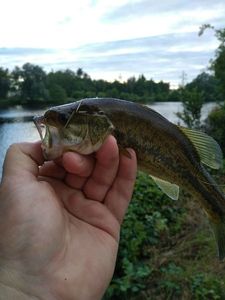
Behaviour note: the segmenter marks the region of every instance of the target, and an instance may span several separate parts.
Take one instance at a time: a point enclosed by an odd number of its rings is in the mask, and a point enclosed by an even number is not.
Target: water
[[[19,106],[18,107],[5,110],[0,110],[0,146],[1,144],[0,151],[0,178],[2,171],[2,167],[4,160],[5,155],[8,148],[12,143],[23,142],[31,142],[38,141],[40,138],[36,128],[32,120],[34,115],[40,115],[44,112],[41,110],[32,110],[24,109]]]
[[[35,110],[22,109],[21,107],[17,107],[12,109],[6,110],[0,110],[0,145],[1,143],[0,152],[0,175],[5,155],[8,148],[12,143],[27,141],[25,142],[31,142],[39,140],[39,135],[36,128],[31,120],[34,115],[39,115],[43,113],[40,109],[39,111]],[[165,102],[163,103],[157,103],[150,105],[151,108],[157,111],[172,122],[175,123],[180,122],[175,113],[182,110],[182,103],[176,102]],[[216,104],[214,103],[209,103],[203,106],[202,113],[202,119],[203,121]]]
[[[176,116],[177,111],[178,112],[182,112],[183,108],[183,106],[181,102],[159,102],[148,106],[155,110],[161,114],[165,117],[172,122],[176,124],[180,123],[182,124],[181,120]],[[215,103],[208,103],[203,106],[201,114],[201,121],[204,121],[207,117],[209,113],[216,105]]]

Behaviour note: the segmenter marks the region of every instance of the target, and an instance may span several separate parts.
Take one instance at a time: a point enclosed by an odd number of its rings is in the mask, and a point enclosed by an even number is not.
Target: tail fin
[[[217,223],[211,222],[211,223],[214,233],[217,245],[218,253],[220,261],[221,259],[222,261],[225,257],[225,222],[224,220],[222,221]]]

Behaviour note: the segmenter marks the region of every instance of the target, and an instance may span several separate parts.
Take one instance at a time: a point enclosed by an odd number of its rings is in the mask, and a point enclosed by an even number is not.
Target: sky
[[[75,71],[80,67],[94,79],[117,80],[124,81],[133,76],[138,77],[141,73],[148,79],[152,79],[157,82],[161,80],[170,83],[171,87],[177,87],[183,80],[189,82],[202,72],[208,70],[210,60],[215,56],[215,51],[219,45],[212,30],[207,30],[200,38],[198,34],[201,24],[209,23],[217,28],[225,28],[225,0],[153,0],[32,0],[0,0],[1,13],[0,22],[0,66],[11,70],[16,66],[21,66],[27,62],[40,65],[45,71],[70,69]]]

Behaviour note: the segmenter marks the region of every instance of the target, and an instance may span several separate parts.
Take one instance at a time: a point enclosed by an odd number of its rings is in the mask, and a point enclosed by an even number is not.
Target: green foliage
[[[221,283],[222,282],[214,277],[208,276],[207,274],[199,273],[191,277],[191,285],[192,299],[194,300],[211,299],[213,300],[224,299],[224,294],[223,289]]]
[[[158,293],[164,294],[166,295],[166,299],[173,299],[174,296],[180,296],[182,291],[182,283],[180,279],[183,277],[184,270],[179,266],[172,262],[171,262],[167,265],[160,268],[161,278],[158,285],[157,289]]]
[[[214,30],[215,35],[220,43],[217,49],[215,54],[215,58],[211,61],[211,68],[214,70],[216,78],[220,81],[221,90],[223,94],[224,99],[225,97],[225,28],[219,29],[215,29],[215,27],[209,24],[204,24],[200,29],[199,35],[202,35],[206,29],[210,29]]]
[[[173,201],[166,196],[157,188],[148,175],[140,173],[137,179],[132,201],[130,205],[124,222],[122,228],[120,246],[116,268],[113,280],[105,296],[105,299],[128,299],[132,296],[139,293],[146,287],[147,280],[153,271],[153,267],[149,264],[148,260],[151,256],[150,247],[168,245],[170,238],[178,232],[181,227],[183,210]]]
[[[11,73],[7,70],[0,68],[0,92],[1,106],[11,106],[20,104],[25,105],[35,106],[52,103],[56,105],[91,97],[107,97],[118,98],[146,104],[153,102],[168,101],[181,101],[186,92],[192,94],[194,89],[201,94],[204,102],[209,101],[221,101],[221,95],[218,86],[218,80],[213,76],[203,73],[182,89],[170,90],[170,84],[162,81],[155,83],[152,79],[148,80],[143,74],[138,77],[130,77],[127,81],[123,82],[116,80],[113,82],[108,82],[104,80],[92,80],[89,75],[80,68],[75,72],[69,69],[56,71],[52,71],[47,73],[39,66],[27,63],[20,67],[15,67]]]
[[[206,299],[225,299],[224,291],[225,277],[224,271],[218,270],[219,262],[213,264],[210,271],[210,260],[213,261],[213,256],[215,253],[215,246],[213,238],[210,234],[209,228],[202,225],[202,218],[195,206],[191,206],[192,211],[186,212],[191,202],[184,200],[174,201],[170,199],[161,192],[148,175],[139,172],[132,200],[122,227],[120,244],[117,263],[113,279],[103,299],[108,300],[166,300],[191,299],[195,300]],[[196,215],[196,223],[193,223]],[[198,225],[202,228],[197,230]]]
[[[177,101],[181,101],[181,94],[179,89],[175,90],[172,90],[169,92],[168,99],[166,100],[175,102]]]
[[[17,67],[13,70],[12,75],[13,80],[14,78],[14,83],[13,87],[18,99],[20,99],[21,103],[23,104],[27,104],[31,105],[36,103],[34,102],[41,102],[43,103],[48,97],[48,91],[46,87],[46,75],[42,68],[36,65],[33,65],[29,63],[27,63],[23,65],[21,69]]]
[[[221,92],[221,86],[219,80],[214,76],[211,74],[204,72],[200,74],[191,82],[189,83],[185,86],[185,89],[191,92],[194,89],[202,95],[202,99],[204,103],[209,102],[222,101],[223,98]]]
[[[219,106],[211,112],[206,120],[205,125],[205,129],[208,134],[215,138],[220,145],[224,154],[225,154],[225,125],[224,127],[225,121],[225,105],[221,106]]]
[[[0,99],[9,100],[13,99],[13,101],[8,101],[8,104],[36,105],[46,103],[50,103],[59,104],[88,97],[108,97],[119,98],[137,102],[148,103],[155,101],[167,101],[170,90],[169,84],[161,81],[157,83],[152,80],[147,80],[142,74],[138,78],[132,77],[122,83],[116,80],[113,82],[108,82],[104,80],[92,80],[89,75],[80,68],[75,72],[69,69],[56,71],[57,72],[52,71],[48,74],[39,66],[27,63],[20,67],[15,67],[13,71],[10,73],[6,70],[0,68]],[[170,99],[173,101],[179,99]],[[3,103],[6,104],[7,100]]]
[[[122,299],[120,300],[130,299],[131,296],[136,295],[146,288],[146,280],[151,273],[151,268],[143,263],[134,263],[125,258],[122,261],[122,268],[123,275],[122,277],[116,276],[115,277],[112,282],[105,296],[104,295],[104,299]]]
[[[215,34],[220,43],[219,47],[217,49],[216,53],[215,58],[212,62],[212,67],[215,73],[216,78],[220,81],[223,94],[223,95],[225,99],[225,28],[221,29],[219,29],[215,30]]]
[[[69,70],[64,70],[66,71],[59,71],[53,72],[53,71],[48,74],[47,79],[48,86],[50,86],[51,87],[56,85],[61,87],[65,92],[68,97],[72,97],[73,96],[73,92],[75,87],[74,80],[76,77],[75,73],[73,71]],[[57,99],[56,100],[57,102]]]
[[[3,100],[1,99],[6,99],[7,96],[10,89],[10,78],[8,69],[6,69],[0,68],[0,99]]]
[[[214,300],[219,299],[223,300],[225,295],[223,287],[225,282],[210,272],[209,274],[205,273],[199,272],[193,269],[191,273],[187,273],[187,267],[182,266],[182,267],[173,262],[170,262],[164,266],[160,269],[158,281],[158,285],[155,292],[156,294],[160,295],[160,299],[172,300],[175,299],[191,299],[195,300],[210,299]],[[149,299],[155,299],[154,295]]]
[[[54,84],[50,84],[48,88],[49,94],[49,102],[56,103],[65,103],[67,99],[67,96],[65,91],[63,87],[57,84],[53,83]]]
[[[203,94],[197,90],[197,88],[190,89],[192,90],[184,89],[182,92],[182,94],[183,112],[178,112],[177,115],[185,124],[187,126],[190,128],[199,128],[200,126],[201,111],[203,104]]]

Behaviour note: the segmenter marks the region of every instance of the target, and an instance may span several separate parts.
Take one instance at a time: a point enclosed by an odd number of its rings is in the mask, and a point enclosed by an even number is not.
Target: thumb
[[[44,159],[42,154],[42,150],[40,145],[40,141],[35,143],[20,143],[11,145],[7,151],[3,167],[3,180],[5,176],[20,176],[24,178],[24,176],[33,176],[37,177],[39,171],[38,167],[44,163]]]

